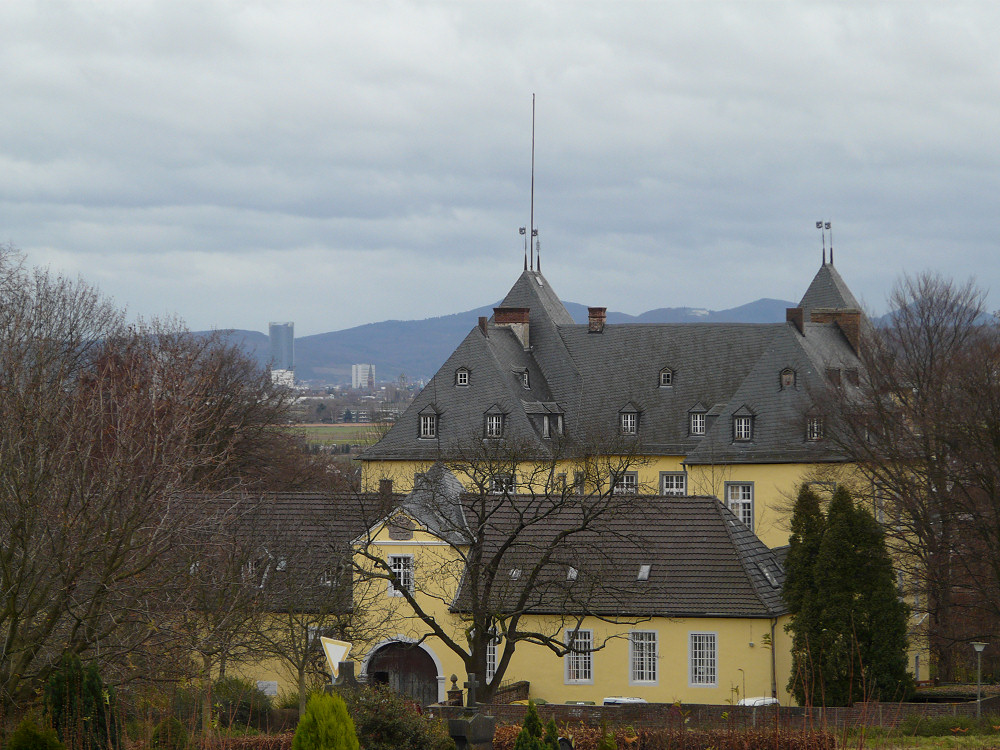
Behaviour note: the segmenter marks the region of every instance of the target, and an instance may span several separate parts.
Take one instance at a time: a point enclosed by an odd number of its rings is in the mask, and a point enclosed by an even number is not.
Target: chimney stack
[[[786,308],[786,322],[790,322],[794,324],[799,334],[804,334],[804,310],[800,307],[796,307],[794,308]]]
[[[825,308],[811,310],[811,323],[836,323],[839,328],[856,354],[860,354],[861,328],[861,310],[852,308],[845,309]]]
[[[487,330],[487,326],[488,318],[485,316],[480,316],[478,319],[478,324],[479,328],[484,336],[488,336]]]
[[[530,308],[522,307],[499,307],[494,309],[494,322],[496,326],[510,328],[525,350],[529,349],[529,322]]]
[[[588,321],[590,333],[603,333],[606,321],[606,307],[588,307]]]

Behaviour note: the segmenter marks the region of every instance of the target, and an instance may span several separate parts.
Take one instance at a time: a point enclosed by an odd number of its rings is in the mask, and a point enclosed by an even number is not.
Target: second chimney
[[[588,321],[590,333],[603,333],[606,321],[606,307],[588,307]]]
[[[511,329],[525,350],[529,349],[529,322],[530,308],[522,307],[499,307],[494,309],[494,322],[497,327],[506,327]]]

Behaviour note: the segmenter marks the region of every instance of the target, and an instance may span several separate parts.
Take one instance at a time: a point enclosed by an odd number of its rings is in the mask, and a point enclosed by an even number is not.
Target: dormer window
[[[504,414],[486,414],[485,431],[486,438],[499,438],[503,437],[504,425]]]
[[[529,372],[527,368],[521,373],[521,381],[523,388],[528,389],[530,388]]]
[[[637,434],[638,417],[638,413],[633,411],[620,412],[620,433],[626,435],[633,435]]]
[[[671,387],[674,383],[674,374],[672,370],[668,368],[664,368],[659,373],[659,387]]]
[[[753,439],[754,435],[754,414],[745,406],[737,410],[733,417],[733,437],[734,441],[749,441]]]
[[[706,430],[706,412],[693,412],[689,414],[690,420],[689,431],[691,435],[704,435]]]
[[[437,437],[437,421],[438,415],[433,413],[420,414],[420,433],[419,435],[421,439],[432,439]]]
[[[782,390],[795,388],[796,382],[796,374],[794,370],[790,368],[786,368],[780,372],[780,386]]]
[[[462,367],[456,371],[455,380],[455,384],[458,386],[469,386],[470,374],[467,368]]]
[[[810,441],[818,441],[823,439],[824,435],[824,421],[822,417],[816,416],[812,416],[807,419],[806,432],[806,438]]]
[[[542,418],[542,433],[544,438],[551,438],[553,434],[560,435],[563,433],[563,418],[561,414],[545,414]]]

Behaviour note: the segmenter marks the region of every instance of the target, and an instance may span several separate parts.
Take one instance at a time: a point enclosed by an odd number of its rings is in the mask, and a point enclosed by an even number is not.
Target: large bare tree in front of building
[[[623,484],[620,479],[643,463],[637,442],[627,439],[592,444],[591,449],[557,444],[554,456],[537,456],[537,450],[511,442],[474,437],[454,447],[419,481],[403,506],[365,507],[371,534],[358,540],[354,557],[356,578],[379,583],[381,591],[394,590],[399,607],[390,632],[406,634],[417,642],[433,637],[463,660],[466,671],[479,676],[478,700],[489,701],[501,683],[517,647],[535,643],[562,657],[574,649],[567,639],[589,616],[616,622],[637,622],[630,605],[637,589],[634,570],[630,581],[611,563],[614,553],[641,547],[642,488]],[[390,537],[404,539],[415,533],[429,533],[437,544],[423,546],[411,574],[400,575],[374,540],[381,520],[388,524]],[[596,651],[604,646],[596,642],[590,648]]]
[[[914,596],[914,610],[927,616],[929,646],[941,679],[954,678],[956,657],[968,650],[967,641],[986,635],[975,630],[976,609],[1000,614],[1000,470],[1000,327],[983,314],[984,295],[970,283],[960,286],[935,274],[902,279],[891,296],[888,323],[868,329],[860,353],[865,372],[857,388],[846,383],[819,397],[828,410],[829,436],[854,460],[865,481],[863,489],[884,524],[907,593]]]
[[[187,495],[200,490],[227,490],[260,483],[266,478],[268,448],[275,440],[287,397],[271,388],[267,374],[254,369],[241,354],[213,337],[193,337],[176,324],[127,324],[120,311],[87,284],[25,269],[9,248],[0,257],[0,475],[0,710],[29,698],[61,655],[70,651],[97,657],[118,669],[119,678],[149,666],[148,644],[163,640],[164,596],[172,569],[172,554],[178,540],[205,527],[206,509]]]

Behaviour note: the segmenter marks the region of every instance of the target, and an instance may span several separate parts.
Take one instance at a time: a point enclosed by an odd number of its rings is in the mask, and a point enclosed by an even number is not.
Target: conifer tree
[[[812,657],[812,646],[818,646],[818,636],[809,625],[816,622],[815,609],[817,605],[814,574],[814,565],[819,552],[825,527],[825,520],[821,510],[819,497],[804,483],[796,500],[791,521],[791,535],[789,549],[785,563],[786,576],[782,594],[792,614],[792,620],[785,629],[793,633],[792,655],[793,659],[792,670],[788,687],[800,705],[815,702],[814,689],[817,683],[816,662]]]
[[[866,509],[856,507],[847,490],[839,487],[831,501],[824,523],[817,504],[802,491],[793,520],[795,548],[788,553],[786,586],[783,594],[794,614],[788,629],[793,633],[793,674],[789,684],[798,702],[829,705],[846,705],[869,698],[896,700],[905,699],[912,690],[912,679],[906,670],[907,626],[908,610],[895,589],[892,563],[885,546],[883,530]],[[817,528],[821,528],[819,547],[815,546]]]
[[[306,710],[299,722],[295,732],[292,744],[292,750],[359,750],[359,743],[354,724],[347,710],[344,700],[337,695],[331,695],[316,693],[307,702]]]

